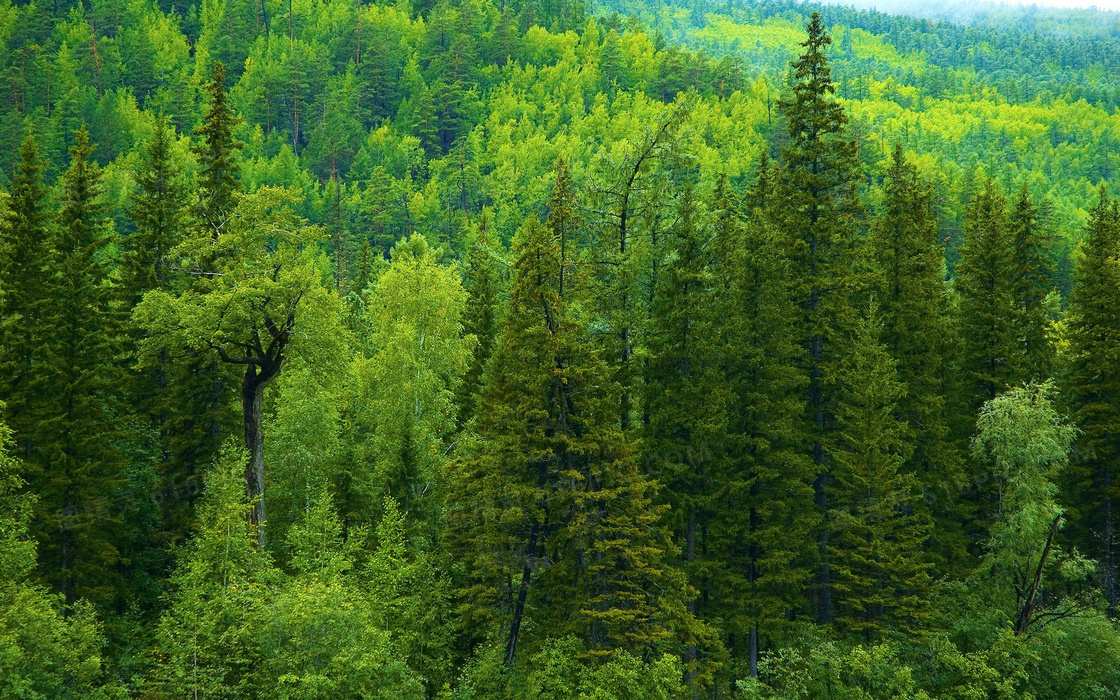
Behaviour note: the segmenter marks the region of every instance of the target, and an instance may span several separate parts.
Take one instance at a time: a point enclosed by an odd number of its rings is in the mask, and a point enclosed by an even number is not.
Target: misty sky
[[[922,8],[925,12],[919,10],[916,14],[943,14],[936,11],[947,6],[959,5],[978,6],[986,3],[967,0],[824,0],[834,4],[851,5],[867,8],[874,8],[888,12],[900,12],[913,13],[915,9]],[[992,4],[1006,4],[1033,5],[1053,7],[1073,7],[1084,8],[1095,7],[1103,10],[1120,11],[1120,0],[1005,0]]]

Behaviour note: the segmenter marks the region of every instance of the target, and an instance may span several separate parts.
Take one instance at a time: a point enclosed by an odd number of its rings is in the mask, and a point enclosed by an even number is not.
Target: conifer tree
[[[459,426],[465,426],[474,415],[485,368],[493,349],[498,331],[498,304],[499,280],[493,238],[489,230],[489,221],[484,210],[478,224],[478,236],[467,252],[464,275],[467,294],[463,323],[464,334],[476,336],[477,344],[468,369],[460,386],[457,401]]]
[[[170,290],[182,284],[182,276],[174,273],[169,254],[185,235],[189,210],[189,193],[173,155],[174,133],[165,121],[159,121],[147,148],[144,161],[136,176],[137,190],[132,194],[127,211],[136,226],[136,232],[122,240],[123,253],[120,264],[123,311],[128,315],[150,290]],[[131,375],[128,388],[128,398],[133,409],[159,437],[159,491],[163,496],[161,537],[174,541],[185,539],[190,529],[190,506],[192,499],[178,497],[178,489],[194,487],[193,460],[180,459],[183,455],[171,446],[182,442],[184,427],[188,433],[194,416],[179,416],[183,408],[176,399],[184,398],[176,381],[190,380],[170,364],[170,355],[164,351],[156,363]],[[137,364],[135,346],[143,340],[144,331],[134,325],[130,327],[131,344],[126,363],[130,366]]]
[[[1020,353],[1016,360],[1016,377],[1018,382],[1043,381],[1050,377],[1054,360],[1053,348],[1047,336],[1049,324],[1045,307],[1046,298],[1053,285],[1054,270],[1046,250],[1045,230],[1039,219],[1039,210],[1032,202],[1028,191],[1024,183],[1009,213],[1009,223],[1012,240],[1012,281],[1016,336],[1021,346]]]
[[[190,528],[199,474],[218,452],[223,438],[237,426],[233,405],[236,377],[230,367],[215,360],[210,353],[193,351],[174,362],[170,402],[177,410],[168,417],[168,446],[172,462],[181,466],[173,481],[163,484],[165,499],[176,504],[170,511],[173,538],[182,538]],[[221,61],[215,61],[207,89],[210,103],[202,124],[194,130],[193,136],[200,141],[193,146],[199,169],[188,234],[185,238],[198,237],[214,241],[228,229],[240,196],[238,151],[243,146],[234,138],[233,129],[240,122],[229,105],[225,82],[225,71]],[[219,263],[215,257],[217,246],[206,255],[178,263],[186,273],[185,287],[204,289]],[[183,289],[160,289],[175,294]]]
[[[960,298],[960,327],[964,381],[961,411],[970,416],[975,416],[981,405],[1015,383],[1014,364],[1019,358],[1020,346],[1015,335],[1012,257],[1013,244],[1005,211],[1006,201],[990,178],[982,190],[974,195],[966,212],[965,239],[960,251],[960,262],[956,269],[956,288]],[[971,432],[971,422],[966,433]]]
[[[225,82],[225,71],[221,61],[215,61],[210,82],[206,89],[210,94],[210,104],[202,126],[198,127],[193,134],[202,141],[194,147],[199,162],[198,197],[195,203],[195,214],[200,225],[211,237],[216,237],[224,231],[232,216],[241,187],[237,178],[239,165],[236,153],[243,145],[234,138],[233,128],[241,122],[229,105]]]
[[[823,444],[830,428],[835,399],[827,369],[832,360],[832,341],[849,315],[849,298],[854,281],[850,270],[857,240],[857,216],[862,212],[856,193],[858,166],[856,142],[845,136],[847,117],[841,104],[834,99],[835,90],[824,48],[832,43],[819,14],[814,11],[808,26],[804,53],[792,63],[792,97],[782,101],[780,107],[788,123],[789,142],[783,150],[782,202],[777,216],[792,242],[794,293],[801,306],[803,325],[797,334],[807,351],[804,368],[807,378],[807,416],[816,431],[809,450],[820,471],[814,487],[820,510],[827,511],[826,488],[827,471]],[[816,599],[820,623],[832,620],[827,559],[823,556]],[[827,549],[827,532],[822,530],[819,536],[822,557]]]
[[[921,180],[916,168],[906,161],[901,146],[896,146],[884,189],[880,214],[870,232],[869,245],[876,272],[875,296],[882,325],[881,339],[897,366],[898,381],[904,389],[897,400],[899,417],[906,429],[905,441],[912,447],[905,469],[919,479],[923,490],[942,516],[933,534],[941,548],[954,549],[954,512],[947,508],[962,484],[963,462],[949,431],[945,359],[953,348],[949,334],[949,303],[944,277],[944,251],[939,236],[931,188]]]
[[[524,647],[541,643],[540,634],[578,637],[589,654],[602,655],[617,649],[646,649],[665,642],[676,631],[687,645],[690,617],[683,610],[686,584],[665,560],[673,547],[659,521],[661,509],[651,505],[654,485],[637,471],[632,449],[617,421],[619,388],[590,343],[580,310],[578,273],[562,255],[559,232],[531,217],[517,233],[514,248],[516,262],[507,319],[488,370],[474,427],[480,440],[456,465],[457,491],[450,502],[448,539],[452,552],[464,565],[462,622],[477,633],[491,631],[501,640],[505,664],[513,664]],[[525,630],[539,631],[523,641]]]
[[[1071,533],[1075,540],[1100,561],[1103,588],[1110,615],[1116,617],[1118,602],[1115,501],[1120,494],[1115,466],[1120,455],[1120,436],[1115,426],[1120,424],[1120,368],[1114,359],[1120,356],[1120,270],[1120,208],[1102,187],[1097,204],[1091,210],[1070,301],[1068,328],[1070,366],[1067,379],[1068,393],[1074,405],[1074,417],[1080,432],[1074,450],[1074,463],[1068,474],[1067,500],[1070,505]]]
[[[35,531],[43,547],[44,569],[70,602],[82,597],[103,604],[112,599],[121,580],[116,568],[121,540],[121,496],[123,460],[118,450],[122,409],[117,361],[121,330],[113,314],[108,265],[101,252],[113,242],[100,168],[91,158],[93,147],[84,126],[77,133],[68,170],[63,174],[60,210],[50,243],[55,255],[54,272],[47,287],[40,322],[52,332],[44,336],[33,380],[44,398],[35,418],[32,487],[40,496]]]
[[[643,442],[643,465],[648,474],[657,478],[664,488],[660,495],[670,507],[668,523],[682,553],[682,567],[699,593],[697,603],[710,600],[710,577],[723,556],[708,543],[721,458],[726,451],[726,412],[731,402],[723,371],[715,292],[710,267],[712,251],[690,184],[686,186],[679,201],[676,220],[655,255],[661,260],[648,323],[648,358],[644,374],[646,430]]]
[[[43,166],[35,138],[30,134],[22,140],[17,167],[12,179],[10,198],[0,226],[0,308],[0,394],[7,403],[7,421],[14,432],[20,454],[28,458],[34,447],[31,426],[38,409],[31,380],[41,336],[41,306],[47,299],[48,277],[52,262],[48,241],[50,224],[46,189],[42,181]]]
[[[729,453],[716,480],[718,509],[712,525],[712,550],[726,554],[727,564],[714,576],[712,614],[721,621],[733,661],[746,660],[748,675],[757,676],[759,651],[780,638],[804,609],[804,595],[812,581],[817,549],[813,534],[819,521],[812,488],[817,469],[804,448],[809,436],[803,419],[806,378],[802,370],[805,351],[796,338],[801,319],[792,287],[788,239],[772,222],[770,207],[774,205],[774,171],[763,151],[754,185],[744,199],[753,206],[744,225],[726,178],[719,178],[713,198],[715,269],[728,383],[735,396],[728,426]]]
[[[121,241],[124,252],[121,262],[122,282],[126,297],[125,303],[130,308],[136,305],[147,290],[167,288],[173,282],[168,255],[184,234],[185,219],[188,209],[188,192],[172,152],[175,134],[165,121],[159,120],[145,154],[145,159],[136,177],[137,189],[132,195],[127,212],[138,230]]]
[[[914,507],[921,501],[917,477],[903,468],[912,447],[908,443],[908,425],[896,417],[905,386],[897,380],[896,365],[879,339],[881,329],[873,304],[866,317],[858,321],[848,355],[841,362],[842,387],[836,412],[837,432],[828,450],[833,463],[830,482],[830,525],[833,535],[829,551],[836,595],[837,626],[870,645],[895,633],[914,632],[924,618],[923,602],[929,583],[928,567],[923,560],[923,545],[929,534],[928,518]]]

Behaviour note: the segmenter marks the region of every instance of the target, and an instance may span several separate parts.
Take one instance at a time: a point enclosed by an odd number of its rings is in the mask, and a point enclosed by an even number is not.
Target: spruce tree
[[[833,354],[832,342],[849,315],[849,296],[853,288],[852,264],[857,238],[857,218],[862,210],[855,191],[858,180],[857,143],[846,136],[847,115],[837,99],[824,49],[832,43],[818,12],[812,13],[804,53],[792,63],[792,97],[782,101],[780,107],[788,123],[789,142],[783,150],[782,202],[776,214],[792,243],[794,293],[801,307],[802,323],[797,336],[806,348],[804,371],[807,376],[807,417],[815,432],[809,450],[819,469],[814,488],[821,512],[827,511],[826,487],[827,475],[823,445],[831,426],[831,413],[836,402],[828,370]],[[829,569],[825,562],[819,571],[817,601],[819,622],[831,621]],[[819,537],[822,561],[827,562],[827,531],[821,530]]]
[[[982,404],[1016,383],[1014,368],[1019,357],[1020,347],[1015,332],[1014,285],[1012,265],[1013,244],[1006,215],[1006,200],[989,178],[982,190],[974,195],[966,211],[965,226],[965,239],[960,251],[960,261],[956,269],[956,288],[960,298],[960,326],[962,362],[964,372],[960,411],[974,418]],[[972,433],[970,420],[966,433]]]
[[[804,349],[797,340],[801,314],[793,293],[788,238],[770,219],[775,172],[763,152],[755,182],[744,199],[752,206],[744,223],[726,178],[720,178],[713,196],[714,276],[728,384],[735,398],[728,416],[728,455],[719,465],[711,536],[713,555],[726,555],[726,564],[713,572],[712,616],[720,621],[733,662],[748,664],[739,673],[757,676],[759,651],[781,639],[804,610],[805,593],[812,583],[817,548],[813,534],[819,521],[812,486],[817,470],[804,448],[809,437],[804,420],[804,392],[807,380],[803,372]]]
[[[686,186],[679,201],[674,224],[655,253],[661,261],[648,322],[648,357],[644,373],[646,422],[643,443],[643,468],[662,485],[660,496],[669,507],[668,524],[681,551],[681,566],[698,594],[690,609],[706,618],[708,612],[700,609],[712,598],[711,579],[724,557],[708,540],[712,530],[720,464],[727,449],[726,439],[727,413],[732,400],[724,376],[716,290],[711,276],[712,247],[690,184]]]
[[[531,218],[520,229],[513,245],[516,261],[506,322],[489,365],[474,427],[479,439],[455,466],[457,486],[450,502],[448,544],[465,569],[460,586],[462,622],[475,635],[491,633],[500,640],[507,666],[543,641],[541,635],[578,637],[588,654],[601,655],[616,649],[643,649],[675,639],[689,644],[690,618],[683,610],[686,584],[666,560],[673,548],[660,522],[661,508],[651,505],[655,485],[637,470],[633,450],[619,424],[617,411],[620,389],[590,342],[579,294],[585,289],[570,259],[563,258],[560,231]]]
[[[836,413],[837,431],[828,448],[833,464],[830,482],[830,565],[833,570],[837,627],[870,645],[896,633],[916,632],[925,616],[923,602],[930,578],[922,547],[929,534],[929,520],[916,506],[920,501],[919,480],[904,468],[910,452],[907,423],[897,419],[898,403],[906,388],[897,378],[896,365],[879,339],[881,329],[874,305],[857,324],[848,355],[840,363],[842,385]]]
[[[1115,502],[1120,493],[1114,467],[1120,455],[1120,435],[1115,427],[1120,423],[1120,368],[1115,360],[1120,354],[1120,263],[1120,207],[1102,187],[1097,204],[1091,210],[1070,300],[1068,330],[1070,367],[1067,379],[1067,392],[1074,405],[1074,417],[1080,432],[1074,448],[1074,463],[1068,474],[1067,501],[1070,507],[1071,533],[1077,543],[1099,560],[1109,614],[1115,618],[1118,605]]]
[[[239,165],[236,153],[243,145],[234,138],[233,128],[242,122],[235,114],[229,104],[225,83],[225,71],[221,61],[215,61],[210,82],[206,89],[210,96],[210,104],[203,124],[193,132],[202,141],[193,148],[199,162],[198,195],[194,208],[199,224],[211,237],[216,237],[224,231],[232,216],[241,187],[237,178]]]
[[[136,225],[136,232],[122,240],[121,275],[127,308],[135,307],[146,291],[153,289],[167,289],[172,282],[172,269],[168,254],[185,233],[189,194],[172,151],[174,143],[174,131],[162,119],[157,124],[144,156],[144,160],[136,176],[136,187],[126,211]]]
[[[37,362],[43,327],[40,322],[41,306],[48,301],[48,277],[53,263],[48,244],[50,221],[46,189],[42,181],[43,165],[35,138],[30,134],[22,140],[17,167],[12,179],[10,198],[0,226],[0,301],[0,392],[7,404],[7,421],[14,433],[18,452],[28,458],[34,448],[31,429],[37,409],[34,388],[31,384],[33,368]]]
[[[172,152],[174,133],[164,120],[157,123],[136,178],[137,189],[132,194],[127,210],[136,227],[135,233],[123,239],[120,269],[123,311],[127,316],[150,290],[171,290],[183,284],[182,275],[175,275],[169,253],[185,236],[189,209],[189,193]],[[158,438],[159,481],[156,488],[162,496],[160,538],[180,542],[190,533],[191,499],[178,496],[179,489],[193,487],[193,460],[180,460],[171,445],[182,440],[182,428],[193,420],[178,414],[185,408],[175,400],[182,397],[178,383],[186,379],[170,361],[170,352],[163,351],[157,363],[130,373],[127,391],[129,403],[135,413]],[[131,343],[126,353],[126,364],[130,370],[137,364],[136,349],[145,337],[145,332],[134,324],[130,326]]]
[[[876,273],[875,296],[882,325],[881,339],[897,366],[898,381],[904,389],[898,399],[898,415],[906,430],[905,440],[912,448],[905,469],[919,479],[924,493],[940,517],[933,535],[939,549],[946,553],[958,549],[952,503],[962,485],[963,465],[959,450],[951,438],[947,413],[946,358],[952,351],[949,320],[950,304],[944,279],[944,248],[940,241],[931,187],[921,180],[916,168],[906,161],[901,146],[896,146],[884,189],[879,214],[870,232],[869,246]]]
[[[484,210],[479,221],[477,238],[467,251],[464,279],[467,290],[467,298],[463,322],[464,334],[474,335],[477,341],[470,365],[459,389],[457,401],[459,427],[465,426],[474,415],[485,368],[493,349],[498,329],[498,304],[499,282],[494,241],[489,229],[489,221]]]
[[[952,409],[957,418],[956,436],[962,443],[971,437],[981,405],[1018,383],[1016,372],[1022,348],[1016,333],[1012,260],[1013,245],[1007,220],[1005,199],[990,179],[981,190],[974,194],[965,213],[965,237],[956,271],[955,285],[959,298],[959,376]],[[986,527],[997,516],[999,495],[995,485],[974,475],[965,492],[960,521],[974,550],[986,536]]]
[[[102,252],[113,242],[99,166],[91,158],[93,150],[87,131],[81,128],[71,149],[71,164],[62,177],[60,212],[50,240],[56,262],[42,309],[41,323],[52,331],[42,339],[40,356],[33,373],[43,400],[35,415],[32,487],[39,496],[36,534],[43,547],[42,568],[70,602],[83,597],[100,604],[112,600],[121,581],[116,565],[123,536],[121,531],[123,458],[118,451],[121,413],[120,376],[117,363],[121,333],[113,312],[108,265]]]
[[[1009,213],[1009,223],[1012,241],[1012,289],[1017,339],[1021,345],[1015,372],[1017,382],[1044,381],[1050,377],[1054,361],[1054,351],[1047,334],[1049,323],[1045,307],[1046,298],[1053,286],[1054,269],[1046,250],[1046,233],[1039,219],[1039,210],[1032,202],[1028,191],[1024,183]]]

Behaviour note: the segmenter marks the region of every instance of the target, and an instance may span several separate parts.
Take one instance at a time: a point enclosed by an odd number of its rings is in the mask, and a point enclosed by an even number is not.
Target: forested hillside
[[[964,24],[793,2],[583,5],[573,0],[360,3],[349,0],[143,0],[40,4],[0,1],[0,185],[0,698],[629,698],[1120,698],[1115,463],[1120,443],[1120,204],[1108,191],[1120,166],[1120,21],[1113,13],[999,10]]]

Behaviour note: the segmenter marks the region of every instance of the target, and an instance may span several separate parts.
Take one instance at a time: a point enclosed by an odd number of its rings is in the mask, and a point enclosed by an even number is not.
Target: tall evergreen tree
[[[896,365],[879,339],[881,328],[873,305],[867,316],[858,322],[848,355],[841,362],[842,385],[836,414],[837,431],[828,448],[832,462],[830,494],[832,539],[829,554],[834,573],[838,627],[870,644],[897,633],[916,631],[925,617],[923,602],[930,579],[922,548],[929,533],[929,518],[916,506],[920,501],[919,480],[904,468],[911,449],[907,424],[897,419],[898,403],[906,388],[897,378]]]
[[[10,197],[0,228],[3,237],[0,243],[0,344],[0,394],[7,403],[7,421],[14,433],[19,453],[27,458],[34,448],[31,430],[37,408],[31,379],[40,340],[42,306],[47,300],[48,277],[52,262],[48,241],[50,222],[46,189],[42,181],[43,165],[35,138],[29,134],[21,144],[18,163],[12,181]]]
[[[183,515],[189,520],[192,516],[200,469],[217,454],[224,436],[230,432],[236,424],[233,402],[236,380],[233,372],[205,352],[189,354],[175,364],[173,403],[178,407],[169,424],[169,445],[173,460],[182,466],[183,478],[181,483],[168,484],[168,500],[186,504]],[[214,241],[228,230],[240,196],[238,151],[243,146],[234,138],[233,129],[240,121],[228,103],[224,67],[220,61],[215,61],[208,89],[210,103],[202,125],[195,129],[194,136],[201,140],[193,147],[199,166],[196,195],[192,207],[193,229],[189,234]],[[212,251],[191,261],[187,286],[204,288],[219,262]],[[179,523],[177,530],[181,533],[188,523]]]
[[[1020,349],[1015,333],[1015,319],[1012,259],[1013,244],[1006,215],[1006,201],[990,178],[982,189],[974,195],[966,211],[965,226],[965,239],[960,251],[960,262],[956,269],[956,288],[960,298],[960,325],[962,361],[964,371],[962,405],[956,409],[973,418],[984,403],[1015,383],[1014,363],[1018,360]],[[972,425],[970,420],[965,434],[970,434]]]
[[[849,315],[849,296],[854,282],[851,270],[857,237],[857,218],[862,210],[855,191],[858,178],[857,143],[845,136],[847,117],[836,95],[824,49],[832,43],[819,14],[814,12],[808,25],[804,53],[792,63],[792,97],[782,101],[780,107],[788,123],[789,142],[783,150],[783,198],[778,216],[792,241],[794,292],[802,308],[802,326],[797,335],[807,348],[804,370],[808,377],[807,416],[816,431],[809,450],[820,471],[814,487],[820,510],[827,511],[827,470],[823,445],[831,426],[831,415],[835,402],[827,369],[832,361],[832,342]],[[817,597],[818,618],[822,623],[831,621],[830,577],[827,562],[827,531],[822,530],[819,537],[823,564],[819,573]]]
[[[162,119],[157,124],[144,156],[144,161],[136,175],[136,190],[132,195],[127,210],[130,217],[136,225],[136,232],[121,241],[124,252],[121,262],[121,273],[126,305],[130,308],[136,305],[146,291],[153,289],[166,289],[172,282],[171,262],[167,258],[172,248],[179,243],[185,232],[189,193],[173,154],[174,132]]]
[[[817,547],[813,535],[819,519],[811,486],[817,470],[803,447],[809,437],[804,420],[804,391],[807,380],[802,370],[805,350],[797,340],[801,314],[793,293],[788,238],[772,221],[770,207],[776,205],[773,186],[776,173],[763,152],[755,183],[744,200],[752,205],[745,226],[725,177],[719,179],[713,198],[715,259],[713,263],[728,383],[734,395],[733,409],[729,414],[727,459],[721,461],[711,538],[713,552],[726,555],[726,564],[713,574],[712,615],[721,622],[733,662],[747,661],[746,673],[757,676],[760,649],[778,642],[804,610],[805,594],[812,582]]]
[[[1024,183],[1009,213],[1012,250],[1011,273],[1016,336],[1021,346],[1015,364],[1017,381],[1043,381],[1050,377],[1054,361],[1054,351],[1047,334],[1049,323],[1045,306],[1047,296],[1053,286],[1054,269],[1046,250],[1046,232],[1039,218],[1039,210],[1032,202],[1028,191]]]
[[[1006,201],[990,178],[981,190],[974,194],[965,213],[965,237],[956,271],[956,289],[959,295],[959,377],[952,411],[956,414],[956,436],[963,442],[971,437],[978,413],[983,404],[1020,382],[1016,371],[1022,348],[1016,333],[1012,257],[1013,246],[1006,213]],[[966,536],[975,550],[986,536],[986,529],[997,515],[999,495],[993,483],[974,472],[966,489],[961,520]]]
[[[469,367],[461,385],[457,399],[459,425],[464,427],[474,415],[485,368],[493,349],[498,330],[498,311],[499,278],[495,255],[495,244],[489,229],[489,220],[484,210],[479,220],[477,237],[466,254],[465,284],[468,291],[463,323],[465,334],[475,335],[477,342]]]
[[[198,195],[195,205],[195,214],[200,224],[212,237],[216,237],[224,231],[232,216],[241,187],[238,178],[239,164],[236,152],[244,146],[234,138],[233,128],[241,122],[229,105],[225,81],[225,71],[221,61],[215,61],[209,85],[210,103],[203,124],[193,133],[202,140],[194,148],[199,162]]]
[[[1120,432],[1115,428],[1120,422],[1120,367],[1115,360],[1120,354],[1120,238],[1120,207],[1102,187],[1097,204],[1091,210],[1070,301],[1068,328],[1070,366],[1067,391],[1074,404],[1076,425],[1081,431],[1075,446],[1073,467],[1069,470],[1066,500],[1069,505],[1072,536],[1085,550],[1099,559],[1104,589],[1110,616],[1116,617],[1118,600],[1115,504],[1120,493],[1115,467],[1120,455]]]
[[[903,389],[897,401],[899,417],[906,430],[905,442],[913,447],[905,468],[919,479],[923,490],[939,515],[938,527],[931,534],[943,554],[957,549],[955,515],[951,505],[962,485],[963,467],[961,456],[949,432],[946,377],[948,365],[945,359],[952,350],[949,317],[950,306],[945,281],[944,247],[940,241],[931,187],[921,180],[916,168],[906,161],[901,146],[896,146],[884,190],[879,215],[870,232],[869,245],[876,272],[875,296],[883,328],[881,338],[897,366],[897,377]]]
[[[707,617],[704,608],[712,596],[711,580],[724,557],[710,542],[721,461],[726,453],[727,412],[732,402],[723,371],[722,338],[718,328],[717,290],[713,285],[711,265],[713,248],[690,185],[686,185],[678,204],[676,220],[655,254],[661,260],[648,321],[648,357],[644,373],[646,429],[642,444],[644,469],[664,486],[659,496],[669,505],[669,524],[681,552],[681,566],[699,593],[689,609]]]
[[[63,174],[60,210],[51,238],[56,263],[42,308],[41,322],[52,331],[43,337],[33,380],[44,398],[35,418],[32,487],[40,496],[35,531],[43,547],[42,568],[70,602],[83,597],[102,604],[112,600],[121,582],[117,565],[121,540],[123,460],[118,448],[122,408],[117,360],[121,330],[113,313],[108,264],[102,252],[113,242],[99,166],[91,159],[93,148],[84,127],[77,132],[68,170]]]
[[[189,193],[173,155],[174,132],[164,120],[157,124],[136,179],[137,187],[128,205],[128,214],[136,225],[136,232],[122,240],[123,253],[120,265],[122,299],[125,313],[129,315],[147,291],[168,290],[181,285],[182,277],[174,274],[169,254],[185,234],[189,209]],[[184,428],[189,432],[194,417],[179,415],[184,408],[175,400],[183,398],[176,383],[188,378],[176,372],[170,361],[170,353],[162,352],[158,362],[131,374],[127,392],[131,407],[158,438],[159,481],[156,488],[161,497],[163,522],[159,537],[181,542],[190,532],[192,497],[180,497],[179,491],[196,487],[193,459],[178,459],[183,455],[171,446],[182,443]],[[129,367],[137,364],[136,347],[144,338],[144,331],[133,324],[130,330],[133,344],[126,356]]]
[[[474,425],[480,440],[457,464],[458,491],[451,500],[449,540],[453,554],[464,564],[462,621],[480,633],[493,632],[501,641],[507,666],[542,641],[540,634],[577,636],[591,655],[609,654],[613,649],[644,649],[667,642],[675,631],[689,643],[689,616],[683,611],[686,584],[666,560],[673,548],[660,522],[661,509],[651,505],[655,485],[637,470],[631,445],[617,423],[619,388],[590,343],[579,301],[581,285],[569,259],[562,258],[559,232],[530,217],[515,238],[516,263],[507,319],[490,365]]]

